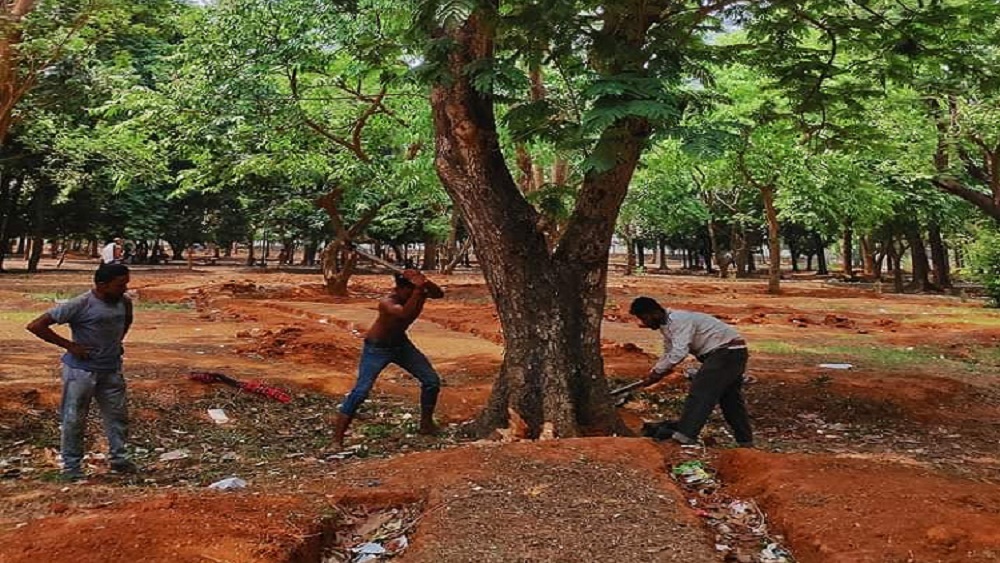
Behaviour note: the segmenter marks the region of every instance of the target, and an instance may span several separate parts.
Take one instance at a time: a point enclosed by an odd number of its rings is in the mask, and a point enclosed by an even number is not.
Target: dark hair
[[[663,311],[663,307],[654,299],[647,297],[638,297],[631,303],[629,312],[633,315],[639,315]]]
[[[401,273],[394,273],[395,284],[397,288],[411,288],[416,286]]]
[[[95,271],[94,278],[94,283],[107,283],[118,277],[129,275],[129,271],[128,267],[122,264],[103,264]]]

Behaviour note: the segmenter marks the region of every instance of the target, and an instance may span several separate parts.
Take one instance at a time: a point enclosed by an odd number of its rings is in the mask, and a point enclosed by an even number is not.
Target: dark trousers
[[[702,359],[702,366],[693,378],[677,431],[687,437],[696,440],[716,405],[720,405],[724,418],[732,430],[738,444],[751,444],[753,440],[751,426],[742,389],[743,379],[748,357],[747,348],[739,349],[722,349],[711,352]]]
[[[393,363],[407,371],[421,383],[421,392],[420,396],[422,412],[433,412],[440,388],[440,378],[424,354],[417,349],[408,338],[398,344],[385,346],[365,340],[359,365],[357,383],[340,407],[340,412],[353,417],[370,392],[378,376],[385,367]]]

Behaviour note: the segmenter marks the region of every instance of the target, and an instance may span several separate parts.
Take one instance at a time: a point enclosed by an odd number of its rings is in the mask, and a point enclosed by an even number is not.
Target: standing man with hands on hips
[[[64,348],[62,375],[63,389],[60,411],[61,421],[61,452],[64,479],[75,481],[85,479],[82,464],[87,416],[92,398],[97,400],[109,446],[110,470],[120,473],[136,473],[137,467],[127,457],[126,446],[128,427],[126,387],[122,371],[123,340],[133,321],[133,305],[128,295],[129,269],[123,264],[102,264],[95,273],[93,289],[51,309],[28,324],[27,329],[42,340]],[[69,324],[73,339],[66,339],[51,329],[53,324]]]

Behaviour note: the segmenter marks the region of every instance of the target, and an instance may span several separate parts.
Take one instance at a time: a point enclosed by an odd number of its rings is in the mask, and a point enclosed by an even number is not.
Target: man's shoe
[[[747,448],[751,449],[755,448],[755,446],[753,442],[738,442],[736,446],[738,448]]]
[[[136,464],[129,460],[125,460],[123,461],[118,461],[110,463],[110,468],[112,472],[120,474],[135,474],[139,472],[139,468]]]
[[[682,445],[697,445],[697,440],[689,437],[679,431],[675,431],[671,437],[674,441]]]

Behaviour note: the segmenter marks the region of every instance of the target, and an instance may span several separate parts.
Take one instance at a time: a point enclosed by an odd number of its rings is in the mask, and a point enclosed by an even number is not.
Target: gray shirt
[[[667,310],[667,320],[660,328],[663,336],[664,354],[653,367],[653,371],[658,374],[665,374],[682,361],[689,353],[699,357],[742,337],[735,329],[714,317],[703,313],[678,310]]]
[[[128,297],[124,296],[116,303],[107,303],[96,296],[91,290],[49,310],[48,315],[58,324],[69,324],[72,332],[72,340],[88,348],[90,358],[82,359],[67,352],[62,357],[62,362],[69,367],[90,371],[120,371],[122,363],[121,358],[123,353],[122,342],[131,313],[132,305]]]

